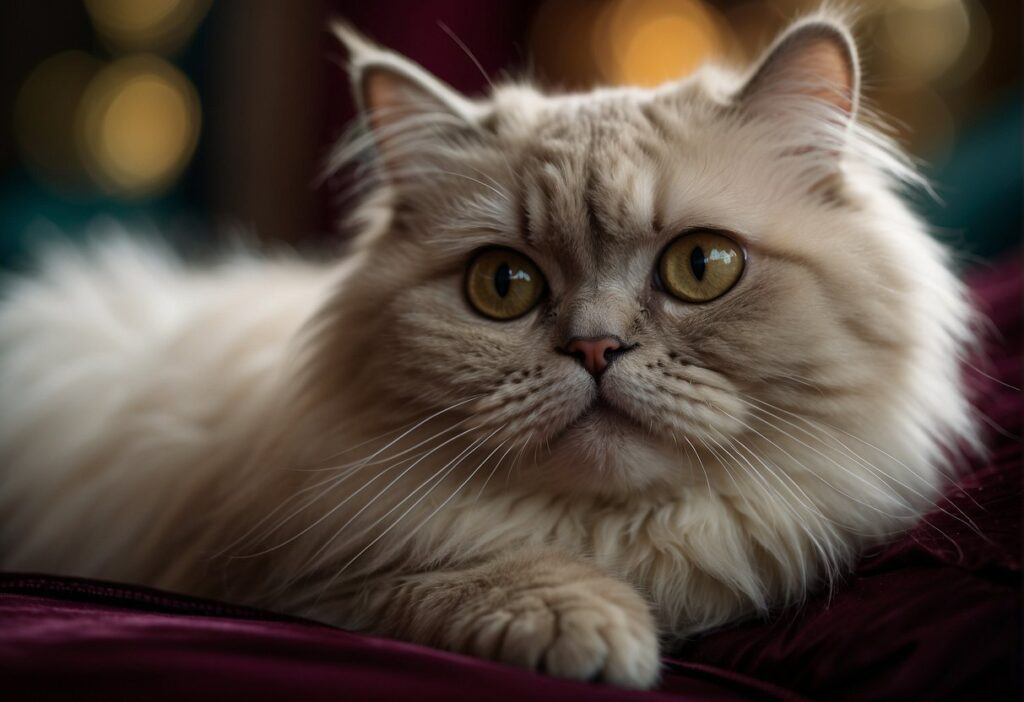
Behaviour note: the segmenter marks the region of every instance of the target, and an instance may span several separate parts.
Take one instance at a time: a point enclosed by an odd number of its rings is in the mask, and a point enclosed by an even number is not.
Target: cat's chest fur
[[[763,611],[791,595],[798,583],[786,581],[784,562],[805,556],[801,538],[788,541],[793,553],[772,552],[772,546],[762,543],[764,532],[754,533],[763,516],[747,510],[751,506],[703,486],[682,488],[661,496],[611,501],[593,497],[504,494],[482,499],[471,498],[440,513],[413,535],[402,536],[414,559],[473,560],[519,547],[548,547],[590,560],[604,570],[631,582],[652,604],[665,631],[682,637],[735,618],[737,610]],[[800,533],[801,529],[779,524],[781,531]]]

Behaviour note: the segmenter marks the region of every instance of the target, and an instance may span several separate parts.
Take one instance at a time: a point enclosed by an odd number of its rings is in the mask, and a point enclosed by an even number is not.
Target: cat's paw
[[[631,688],[651,688],[659,678],[659,652],[655,624],[646,604],[628,585],[606,578],[594,578],[565,584],[535,586],[512,592],[504,591],[485,598],[493,608],[485,612],[474,606],[469,620],[461,621],[462,647],[468,653],[570,679],[604,681]]]

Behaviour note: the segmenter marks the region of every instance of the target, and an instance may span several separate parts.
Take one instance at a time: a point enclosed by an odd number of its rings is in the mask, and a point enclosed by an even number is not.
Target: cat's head
[[[731,455],[736,441],[772,441],[788,412],[849,427],[895,411],[922,361],[955,392],[950,367],[937,357],[954,355],[945,324],[956,315],[957,299],[924,301],[917,289],[951,290],[940,253],[893,194],[895,182],[911,173],[860,116],[860,79],[855,45],[842,22],[816,15],[792,25],[753,66],[739,72],[713,67],[655,89],[611,88],[576,94],[552,94],[526,83],[504,85],[480,100],[462,96],[417,66],[342,29],[366,133],[339,150],[339,163],[370,146],[369,175],[377,185],[360,211],[363,227],[342,290],[321,316],[320,369],[339,378],[330,391],[352,399],[382,427],[437,414],[460,422],[487,445],[526,451],[544,478],[603,489],[635,488],[693,472],[696,456]],[[923,361],[920,346],[935,342],[935,359]]]

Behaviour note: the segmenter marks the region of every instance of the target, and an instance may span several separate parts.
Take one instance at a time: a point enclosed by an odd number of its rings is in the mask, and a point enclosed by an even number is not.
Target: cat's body
[[[658,634],[685,635],[799,599],[846,568],[861,548],[913,523],[933,503],[945,479],[944,451],[973,435],[956,359],[968,336],[968,307],[940,249],[893,193],[892,161],[867,132],[834,121],[856,113],[856,68],[845,30],[820,19],[793,28],[750,80],[714,71],[657,91],[609,90],[583,96],[545,97],[524,86],[500,89],[489,103],[469,103],[399,59],[353,40],[357,81],[378,146],[385,183],[364,208],[365,230],[344,262],[240,259],[197,271],[161,252],[115,240],[87,252],[51,251],[38,276],[13,284],[0,308],[0,562],[5,569],[46,570],[133,581],[255,604],[576,677],[647,686],[657,678]],[[746,268],[733,289],[702,305],[672,299],[651,272],[670,243],[698,227],[742,240]],[[461,288],[474,252],[495,245],[528,253],[548,281],[536,307],[502,322],[474,314]],[[569,341],[612,339],[599,371]],[[823,69],[828,85],[849,84],[832,96],[812,80]],[[388,122],[397,104],[420,122]]]

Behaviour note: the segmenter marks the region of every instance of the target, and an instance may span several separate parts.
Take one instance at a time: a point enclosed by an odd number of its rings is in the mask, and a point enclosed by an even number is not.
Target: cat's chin
[[[598,398],[589,405],[559,433],[551,443],[558,444],[567,442],[584,443],[590,446],[599,446],[604,443],[619,443],[625,439],[639,440],[645,432],[639,423],[627,414],[602,398]]]
[[[588,407],[566,428],[570,431],[577,428],[614,429],[627,429],[635,431],[640,429],[639,425],[628,415],[603,399],[598,398]]]
[[[550,441],[547,458],[539,466],[543,475],[556,484],[564,484],[578,492],[583,485],[601,493],[613,493],[640,488],[661,477],[661,466],[674,464],[662,441],[625,412],[602,400],[597,400],[583,411]]]

